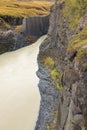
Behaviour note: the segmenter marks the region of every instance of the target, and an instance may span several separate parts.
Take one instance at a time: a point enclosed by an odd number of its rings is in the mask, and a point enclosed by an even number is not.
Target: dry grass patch
[[[85,9],[87,6],[87,0],[65,0],[65,6],[63,11],[64,15],[68,20],[69,22],[68,26],[73,30],[75,30],[77,27],[79,19],[82,17],[85,11]]]
[[[68,46],[68,51],[70,51],[77,50],[85,45],[87,45],[87,25],[82,31],[81,30],[79,34],[77,34],[77,36],[73,38],[70,42]]]
[[[42,15],[48,14],[51,6],[52,6],[53,2],[41,1],[34,1],[26,2],[22,1],[10,0],[1,0],[0,3],[0,15],[3,16],[8,16],[21,17],[32,16],[36,15],[40,15],[44,14]]]

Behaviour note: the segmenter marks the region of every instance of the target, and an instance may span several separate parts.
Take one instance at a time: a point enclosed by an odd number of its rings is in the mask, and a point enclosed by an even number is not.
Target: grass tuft
[[[87,25],[83,30],[79,32],[80,33],[76,35],[70,42],[68,46],[68,51],[70,51],[77,50],[86,45],[87,45]]]
[[[62,90],[61,80],[62,74],[59,70],[59,69],[55,67],[55,61],[52,59],[54,58],[48,57],[44,59],[44,63],[46,68],[50,74],[52,81],[53,85],[57,88],[56,89],[60,91],[61,90]]]

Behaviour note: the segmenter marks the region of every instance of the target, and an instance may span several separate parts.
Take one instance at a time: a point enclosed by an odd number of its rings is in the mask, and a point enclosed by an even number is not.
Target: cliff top
[[[24,1],[10,0],[6,1],[8,0],[1,0],[0,3],[0,16],[7,16],[20,17],[31,16],[35,15],[39,15],[44,14],[44,15],[49,13],[50,8],[53,3],[54,2],[42,1],[26,1],[28,2]]]

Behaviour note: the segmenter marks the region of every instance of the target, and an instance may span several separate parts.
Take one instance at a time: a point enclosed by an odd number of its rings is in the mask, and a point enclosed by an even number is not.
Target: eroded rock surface
[[[20,33],[18,33],[10,30],[5,32],[0,32],[0,54],[4,53],[5,52],[12,51],[20,48],[30,44],[29,40],[28,42]]]
[[[23,31],[26,35],[36,37],[40,37],[42,35],[47,34],[49,26],[49,15],[44,15],[46,16],[41,15],[43,16],[33,16],[28,18],[24,18],[23,21]]]
[[[70,38],[71,40],[76,34],[76,32],[70,32],[69,28],[67,27],[67,23],[65,17],[64,19],[62,11],[64,4],[60,4],[60,5],[55,4],[51,9],[50,24],[50,25],[47,38],[45,40],[40,47],[40,53],[39,51],[38,61],[39,65],[38,76],[40,79],[39,87],[42,99],[41,98],[41,103],[39,117],[36,126],[35,130],[87,130],[87,45],[83,46],[77,50],[68,52],[67,50]],[[52,79],[50,76],[49,70],[46,69],[46,64],[44,64],[44,57],[51,57],[54,59],[56,67],[60,70],[62,77],[61,75],[61,80],[62,90],[57,90],[53,84],[52,86]],[[83,22],[81,25],[81,20],[79,21],[78,28],[81,27],[86,26],[87,16],[86,10],[84,17],[83,15],[82,22]],[[78,52],[83,48],[82,53]],[[81,31],[82,30],[78,29],[78,34],[80,30]]]

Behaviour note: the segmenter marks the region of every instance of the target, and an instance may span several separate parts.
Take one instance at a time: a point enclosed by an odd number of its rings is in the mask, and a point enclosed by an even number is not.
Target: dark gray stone
[[[2,54],[2,53],[15,50],[28,45],[31,43],[27,40],[19,33],[9,30],[9,31],[4,32],[0,32],[0,54]]]
[[[49,26],[49,15],[44,15],[46,16],[36,16],[25,18],[23,20],[23,31],[26,35],[36,37],[40,37],[42,35],[47,34]]]

